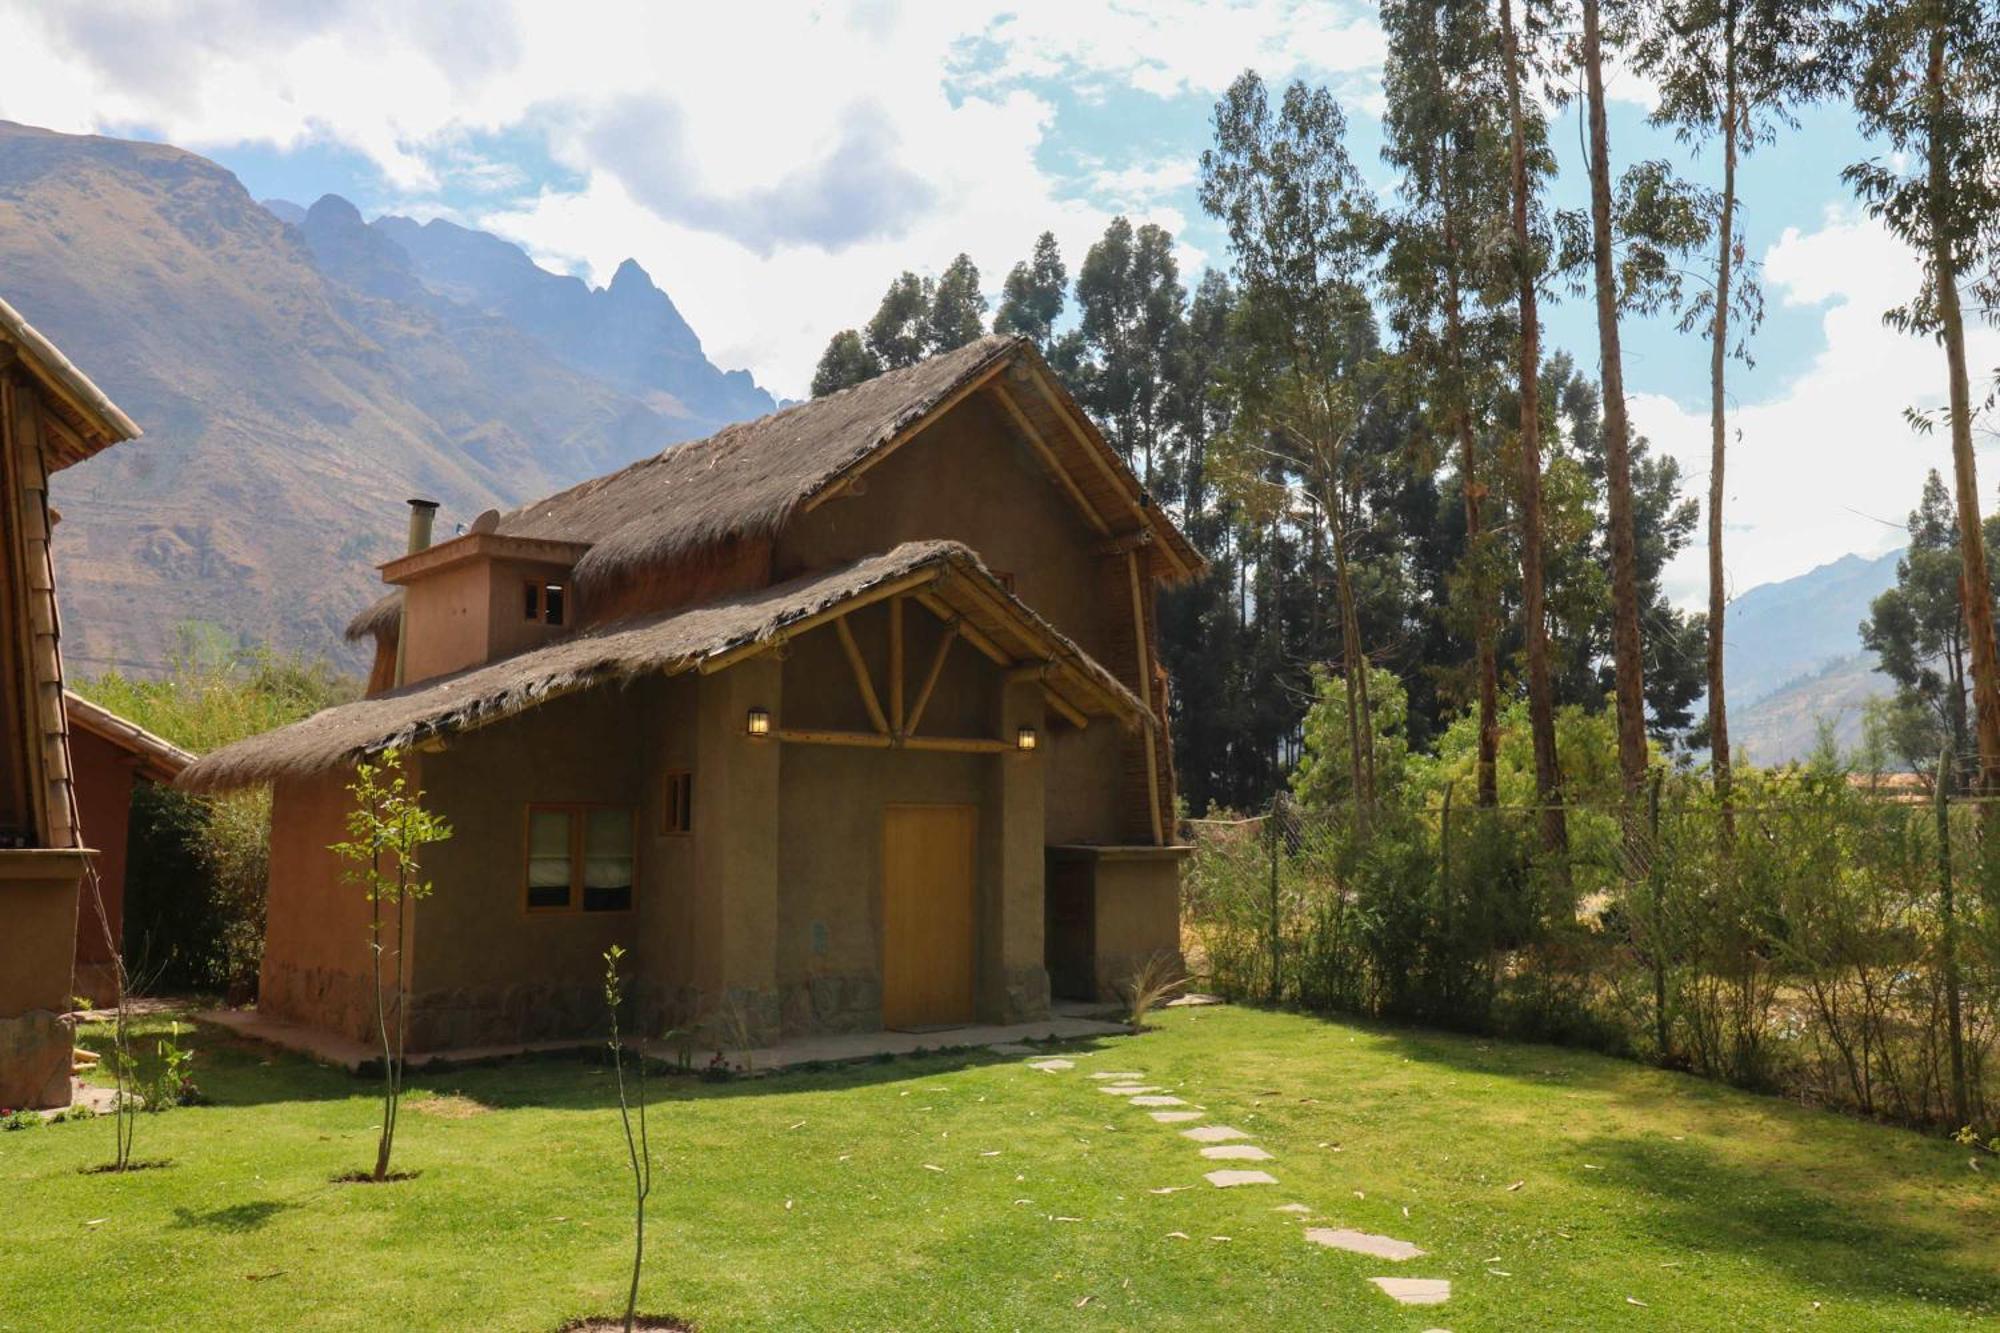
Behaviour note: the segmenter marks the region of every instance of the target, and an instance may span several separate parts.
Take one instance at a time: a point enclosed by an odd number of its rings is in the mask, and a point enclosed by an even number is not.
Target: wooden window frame
[[[693,772],[687,768],[671,768],[662,773],[659,807],[658,837],[687,837],[693,834],[692,820]]]
[[[624,802],[582,802],[536,801],[525,804],[522,828],[520,907],[524,917],[570,916],[619,916],[637,910],[641,877],[640,842],[637,809]],[[626,810],[632,818],[632,874],[631,899],[626,907],[589,910],[584,907],[584,841],[589,812],[604,809]],[[566,905],[559,907],[537,907],[530,904],[533,818],[537,812],[561,812],[570,816],[569,858],[570,870],[569,897]]]
[[[571,620],[571,588],[567,580],[543,577],[523,580],[525,623],[538,624],[553,628],[565,628]],[[550,592],[553,588],[560,603],[556,619],[550,619]]]

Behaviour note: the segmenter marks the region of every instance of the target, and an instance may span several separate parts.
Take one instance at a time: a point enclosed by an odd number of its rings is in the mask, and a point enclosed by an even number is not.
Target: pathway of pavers
[[[1125,1097],[1130,1105],[1147,1110],[1157,1124],[1180,1125],[1204,1119],[1204,1112],[1160,1088],[1143,1082],[1145,1073],[1137,1071],[1099,1072],[1089,1074],[1102,1093]],[[1319,1226],[1306,1228],[1303,1238],[1310,1244],[1400,1263],[1426,1254],[1412,1242],[1349,1229]],[[1182,1136],[1202,1145],[1200,1155],[1208,1161],[1266,1162],[1275,1160],[1274,1155],[1254,1143],[1240,1142],[1254,1136],[1225,1124],[1200,1124],[1179,1131]],[[1367,1279],[1388,1297],[1404,1305],[1429,1306],[1444,1303],[1450,1296],[1451,1282],[1443,1279],[1375,1277]],[[1207,1171],[1203,1178],[1217,1189],[1278,1184],[1277,1178],[1263,1169],[1228,1167]],[[1029,1063],[1031,1068],[1052,1073],[1075,1068],[1073,1061],[1043,1058]],[[1316,1211],[1301,1202],[1279,1205],[1274,1211],[1310,1217]],[[1170,1194],[1182,1187],[1151,1191]]]

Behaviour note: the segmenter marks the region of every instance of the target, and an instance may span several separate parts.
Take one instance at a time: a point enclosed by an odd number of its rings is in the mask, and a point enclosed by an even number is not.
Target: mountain
[[[536,266],[518,246],[438,218],[422,224],[402,216],[383,216],[370,226],[409,256],[415,273],[428,288],[455,302],[499,316],[538,337],[568,364],[641,395],[662,411],[738,420],[775,411],[776,403],[745,371],[721,372],[707,360],[699,340],[670,299],[632,258],[621,263],[607,288],[593,289],[576,277],[553,274]]]
[[[376,228],[336,196],[305,210],[258,203],[219,165],[169,145],[59,134],[0,121],[0,291],[140,423],[146,435],[59,474],[54,487],[66,654],[78,673],[163,668],[188,622],[220,626],[241,641],[339,655],[343,623],[380,590],[370,565],[398,553],[409,495],[440,499],[445,525],[567,485],[770,408],[747,375],[709,366],[669,300],[635,269],[616,294],[543,272],[552,289],[583,291],[559,329],[532,326],[532,308],[470,298],[428,274],[390,228]],[[590,319],[598,342],[626,356],[617,377],[560,348],[591,346]],[[648,348],[662,356],[672,333],[674,366],[648,373]],[[516,247],[468,232],[489,255]]]
[[[1728,613],[1726,663],[1732,747],[1759,764],[1776,764],[1806,757],[1817,744],[1821,720],[1831,724],[1843,748],[1858,744],[1866,702],[1891,693],[1891,682],[1874,670],[1874,656],[1861,648],[1859,629],[1875,596],[1895,584],[1899,551],[1876,557],[1849,555],[1797,577],[1753,588],[1731,602]]]

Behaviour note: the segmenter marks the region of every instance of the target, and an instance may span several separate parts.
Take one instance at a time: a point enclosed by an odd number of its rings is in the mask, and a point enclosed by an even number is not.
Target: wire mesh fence
[[[1566,806],[1564,841],[1548,838],[1540,806],[1477,806],[1442,795],[1406,804],[1306,806],[1282,797],[1254,818],[1193,821],[1186,904],[1189,961],[1207,986],[1232,997],[1320,1010],[1406,1018],[1460,1029],[1581,1044],[1876,1117],[1932,1127],[2000,1129],[2000,1075],[1992,1057],[2000,1028],[2000,804],[1827,773],[1741,780],[1727,805],[1703,778],[1665,774],[1627,803]]]

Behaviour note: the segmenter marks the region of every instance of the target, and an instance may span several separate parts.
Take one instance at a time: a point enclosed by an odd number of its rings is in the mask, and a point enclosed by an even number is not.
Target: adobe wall
[[[1137,853],[1110,852],[1095,862],[1095,965],[1098,999],[1122,998],[1134,973],[1156,955],[1169,959],[1176,975],[1182,970],[1179,925],[1179,882],[1182,857],[1178,849],[1162,851],[1145,850]]]
[[[74,991],[99,1006],[115,1004],[117,989],[113,959],[104,921],[109,920],[109,940],[122,947],[130,807],[135,778],[132,755],[95,733],[77,727],[71,731],[70,742],[83,842],[97,852],[94,863],[99,893],[93,896],[87,876],[80,889]],[[101,894],[104,915],[99,914],[97,900]]]
[[[659,682],[628,689],[609,687],[582,692],[451,738],[442,752],[423,754],[421,769],[427,806],[451,825],[452,837],[428,849],[424,870],[436,889],[418,908],[418,939],[412,972],[411,1049],[424,1050],[591,1035],[605,1031],[602,954],[615,943],[627,950],[627,977],[650,975],[647,942],[653,916],[666,914],[660,885],[651,877],[656,853],[642,757],[659,728]],[[633,908],[623,912],[530,912],[525,908],[527,812],[531,802],[632,805],[638,839]],[[657,1014],[657,1000],[636,990],[628,1026],[648,1027]]]
[[[1106,598],[1123,584],[1100,576],[1100,538],[1012,425],[981,395],[975,395],[864,474],[864,493],[827,502],[792,521],[782,534],[773,566],[777,578],[854,559],[911,540],[954,539],[974,549],[992,572],[1012,576],[1014,594],[1104,665],[1129,638],[1132,615],[1129,594]],[[1046,843],[1127,841],[1120,805],[1125,743],[1115,722],[1099,718],[1081,733],[1059,723],[1045,728],[1048,822]],[[928,659],[916,652],[911,659],[919,673]]]
[[[872,1030],[881,1027],[883,810],[891,804],[972,805],[978,812],[975,993],[981,1021],[1020,1022],[1047,1013],[1048,991],[1041,958],[1043,785],[1045,762],[1041,753],[974,754],[786,743],[781,746],[776,966],[784,1033]],[[961,642],[953,646],[916,734],[935,737],[1010,738],[1019,724],[1045,729],[1038,686],[1004,687],[999,669]],[[872,731],[844,652],[833,630],[821,628],[787,645],[781,726],[807,730]],[[856,612],[849,621],[886,713],[890,711],[886,605]],[[931,615],[911,602],[905,608],[907,703],[913,705],[942,629]]]
[[[376,1040],[369,904],[364,887],[344,881],[345,863],[329,850],[330,844],[347,839],[346,817],[351,804],[352,771],[340,769],[276,782],[273,790],[264,956],[260,968],[258,1012],[363,1041]]]

